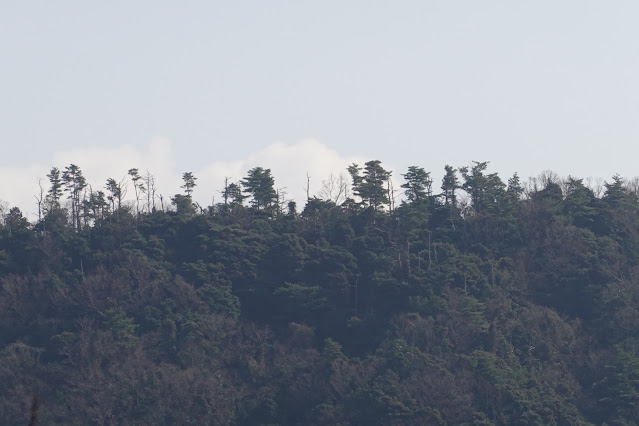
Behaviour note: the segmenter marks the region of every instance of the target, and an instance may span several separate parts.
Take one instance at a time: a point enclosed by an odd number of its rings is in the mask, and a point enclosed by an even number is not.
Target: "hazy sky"
[[[305,172],[309,169],[316,185],[331,171],[353,161],[380,160],[398,176],[410,165],[420,165],[440,176],[444,165],[464,166],[474,160],[491,161],[491,169],[507,177],[516,170],[524,178],[550,168],[561,175],[609,177],[617,172],[625,176],[638,176],[639,104],[639,1],[327,1],[94,1],[0,1],[0,144],[0,199],[19,205],[33,204],[33,194],[24,195],[23,184],[31,192],[50,167],[74,161],[100,186],[107,176],[123,177],[129,167],[147,168],[166,183],[168,196],[176,191],[182,171],[193,171],[200,177],[196,195],[209,201],[225,174],[237,180],[254,164],[272,168],[277,182],[297,195],[305,183]]]

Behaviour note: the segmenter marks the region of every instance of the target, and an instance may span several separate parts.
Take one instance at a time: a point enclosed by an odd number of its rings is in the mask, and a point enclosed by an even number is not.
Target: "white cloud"
[[[148,171],[155,176],[158,186],[171,183],[174,165],[172,158],[171,145],[168,140],[159,138],[151,141],[146,150],[142,151],[128,145],[112,148],[81,148],[54,154],[53,165],[61,169],[72,163],[77,165],[82,169],[87,180],[97,189],[103,188],[107,179],[111,177],[117,180],[124,179],[127,175],[128,170],[137,167],[142,175]]]
[[[243,159],[228,161],[216,161],[197,170],[177,170],[173,158],[171,143],[165,139],[153,139],[144,151],[128,145],[111,148],[79,148],[56,153],[50,165],[37,164],[26,167],[0,167],[0,198],[11,205],[20,207],[30,220],[37,218],[36,196],[39,192],[38,183],[39,178],[46,192],[49,184],[46,175],[53,166],[62,169],[72,163],[80,167],[88,183],[96,190],[103,190],[107,178],[112,177],[117,180],[128,179],[127,171],[134,167],[139,169],[141,174],[145,174],[147,170],[154,176],[158,192],[168,201],[173,194],[180,192],[181,176],[184,171],[192,171],[197,178],[194,199],[204,206],[220,201],[220,193],[226,176],[233,182],[241,180],[251,168],[258,166],[271,169],[277,188],[285,189],[287,198],[294,199],[300,204],[305,200],[306,175],[310,175],[310,192],[313,196],[320,191],[322,181],[330,175],[344,172],[350,163],[363,164],[367,159],[356,157],[346,157],[314,139],[308,139],[289,145],[282,142],[275,142]],[[127,198],[132,199],[134,191],[129,187]]]
[[[127,172],[130,168],[137,167],[143,175],[147,170],[155,176],[157,187],[170,189],[175,192],[179,189],[178,174],[173,171],[174,165],[172,159],[170,142],[165,139],[154,139],[148,145],[147,150],[139,150],[129,145],[111,148],[92,147],[88,148],[80,148],[55,153],[49,165],[36,164],[25,167],[0,167],[0,199],[12,206],[18,206],[29,219],[33,220],[37,218],[37,204],[36,197],[40,194],[39,181],[45,192],[49,186],[47,175],[53,166],[62,170],[70,164],[75,164],[80,167],[89,185],[95,190],[103,190],[107,179],[111,177],[119,181],[128,178]],[[131,190],[129,196],[133,195]]]
[[[331,173],[336,174],[345,171],[348,165],[354,162],[363,163],[362,159],[355,157],[343,157],[333,150],[313,139],[307,139],[289,146],[282,142],[276,142],[240,161],[228,162],[215,162],[205,167],[196,174],[199,178],[197,192],[215,195],[219,200],[219,192],[226,176],[233,182],[241,180],[251,168],[258,166],[270,169],[275,180],[276,187],[284,189],[288,198],[303,202],[306,197],[307,173],[310,178],[310,191],[311,195],[317,194],[321,187],[321,182],[328,177]],[[196,198],[200,199],[201,195],[196,194]]]
[[[46,176],[46,167],[39,165],[32,165],[25,167],[0,167],[0,186],[2,190],[0,194],[0,200],[7,203],[10,207],[17,206],[25,213],[30,212],[34,214],[37,210],[36,197],[40,191],[38,185],[38,177],[44,177],[42,184],[46,191]],[[34,215],[28,215],[29,219],[33,219]]]

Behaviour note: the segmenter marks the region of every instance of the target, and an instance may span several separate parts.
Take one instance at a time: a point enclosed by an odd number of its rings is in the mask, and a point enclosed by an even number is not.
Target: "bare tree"
[[[45,193],[44,189],[42,185],[42,179],[38,179],[39,190],[39,194],[36,196],[34,196],[36,199],[38,211],[38,222],[41,222],[42,218],[43,202],[44,204],[45,198]]]
[[[5,225],[6,223],[6,218],[10,210],[9,204],[6,201],[0,200],[0,224]]]
[[[561,184],[562,180],[559,175],[555,172],[550,170],[543,170],[538,177],[538,179],[542,187],[542,189],[552,183]]]
[[[639,177],[634,177],[630,179],[624,179],[624,186],[628,191],[636,196],[639,196]]]
[[[229,195],[229,190],[228,192],[229,184],[229,178],[227,177],[225,177],[224,182],[224,189],[221,191],[220,191],[222,195],[224,207],[228,205]]]
[[[562,191],[565,195],[565,186],[564,181],[556,172],[549,170],[544,170],[536,177],[529,177],[527,182],[524,185],[523,192],[525,199],[530,199],[532,195],[533,195],[541,191],[547,187],[551,184],[558,184],[562,189]]]
[[[601,198],[605,192],[604,181],[601,177],[594,178],[592,177],[588,177],[584,179],[586,187],[592,191],[596,198]]]
[[[152,176],[148,170],[147,171],[144,179],[146,184],[147,204],[147,212],[154,212],[156,209],[155,204],[156,190],[155,183],[155,179],[153,175]]]
[[[288,202],[292,200],[290,200],[286,199],[287,192],[286,191],[286,187],[282,187],[284,188],[278,188],[276,191],[276,206],[277,214],[281,216],[284,212],[284,205],[288,204]]]
[[[389,176],[387,180],[387,190],[389,202],[389,212],[393,212],[395,209],[395,201],[397,197],[397,192],[399,192],[400,191],[394,189],[393,181],[392,180],[390,176]]]
[[[324,200],[331,201],[337,205],[341,204],[350,196],[349,191],[349,179],[343,172],[338,175],[331,173],[328,178],[322,181],[321,188],[318,195]]]

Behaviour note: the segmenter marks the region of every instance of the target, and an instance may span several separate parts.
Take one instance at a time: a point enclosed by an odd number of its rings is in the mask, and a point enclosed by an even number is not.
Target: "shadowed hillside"
[[[129,185],[110,179],[103,190],[88,188],[79,166],[50,170],[47,189],[39,198],[40,220],[30,224],[17,208],[4,211],[0,230],[0,424],[28,424],[33,404],[40,424],[177,424],[494,425],[635,424],[639,414],[639,200],[636,188],[616,176],[595,192],[577,178],[558,179],[550,173],[522,184],[517,175],[505,180],[488,170],[488,163],[474,162],[458,169],[446,165],[443,182],[433,183],[428,172],[416,165],[403,174],[402,188],[392,188],[389,173],[378,160],[348,167],[351,182],[326,181],[322,197],[310,197],[302,207],[284,198],[268,168],[254,167],[241,182],[225,182],[220,204],[204,207],[191,202],[198,177],[184,173],[184,193],[160,200],[150,178],[131,168]]]

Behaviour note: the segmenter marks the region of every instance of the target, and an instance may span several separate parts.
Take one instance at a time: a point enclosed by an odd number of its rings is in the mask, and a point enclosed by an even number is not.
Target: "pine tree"
[[[456,190],[460,188],[458,179],[456,173],[458,171],[449,165],[445,165],[445,175],[443,179],[441,188],[443,192],[442,194],[444,198],[444,203],[446,206],[450,206],[454,208],[457,206]]]
[[[260,167],[255,167],[249,171],[247,176],[240,182],[244,188],[243,191],[251,196],[251,205],[257,210],[271,210],[275,208],[277,203],[277,194],[274,187],[274,179],[271,174],[271,170]]]
[[[405,194],[410,202],[420,202],[432,195],[432,180],[430,177],[430,173],[425,171],[423,168],[415,166],[410,166],[407,173],[402,175],[407,182],[400,186],[405,189]]]
[[[140,211],[139,207],[140,197],[146,190],[143,180],[142,176],[139,174],[139,170],[137,168],[129,169],[128,173],[131,177],[134,187],[136,202],[136,212],[139,216]]]
[[[106,188],[110,194],[106,197],[111,203],[112,211],[116,211],[116,200],[117,202],[117,209],[120,210],[122,201],[124,195],[123,190],[121,183],[116,182],[114,178],[107,178]]]
[[[81,195],[84,189],[87,185],[86,181],[79,167],[74,164],[72,164],[66,167],[62,175],[62,180],[64,183],[65,189],[69,194],[68,198],[70,199],[71,205],[71,217],[73,225],[78,232],[81,228],[80,214],[81,212]]]
[[[47,176],[49,180],[50,184],[50,188],[47,194],[47,198],[49,202],[49,211],[60,207],[59,201],[62,196],[63,192],[63,184],[60,171],[57,167],[53,167],[50,172]]]
[[[391,172],[385,170],[381,165],[380,160],[373,160],[365,163],[362,176],[360,173],[362,170],[357,164],[353,164],[346,169],[351,174],[354,193],[361,198],[363,203],[367,206],[377,210],[390,203],[389,194],[385,186],[390,178]]]
[[[197,179],[193,174],[192,172],[185,172],[182,177],[184,184],[180,187],[185,190],[185,195],[190,198],[192,194],[193,190],[196,185],[195,180],[198,180]]]

